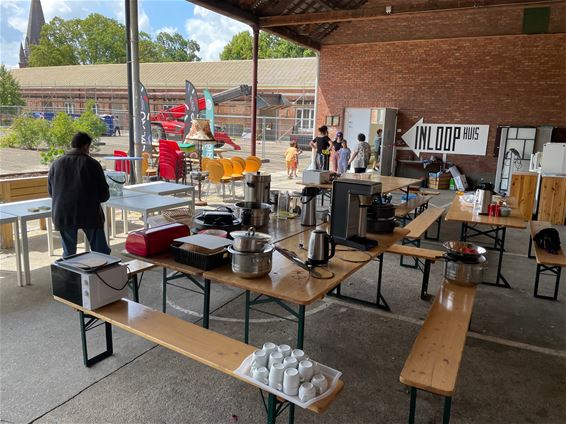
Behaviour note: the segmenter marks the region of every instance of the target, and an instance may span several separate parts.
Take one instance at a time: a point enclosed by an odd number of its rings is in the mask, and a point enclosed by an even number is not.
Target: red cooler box
[[[174,239],[187,236],[191,233],[186,225],[179,223],[165,224],[167,225],[158,226],[148,229],[141,230],[130,233],[127,238],[125,247],[128,252],[135,255],[145,257],[151,257],[169,250],[170,246]]]

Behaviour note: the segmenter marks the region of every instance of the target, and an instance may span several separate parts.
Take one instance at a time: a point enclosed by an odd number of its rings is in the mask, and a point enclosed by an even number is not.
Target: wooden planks
[[[553,224],[560,225],[564,225],[566,220],[566,177],[547,176],[543,176],[541,180],[541,186],[539,200],[538,216],[536,217],[541,221],[548,221]]]
[[[539,247],[533,240],[532,242],[535,250],[535,254],[537,263],[545,265],[551,265],[555,266],[566,267],[566,256],[562,247],[557,254],[552,254]],[[530,221],[530,227],[531,237],[534,237],[541,229],[552,227],[552,224],[549,222],[537,221]]]
[[[523,229],[527,227],[527,222],[523,217],[520,211],[514,203],[514,199],[511,199],[511,214],[507,217],[499,217],[483,215],[473,214],[473,207],[460,202],[460,196],[455,196],[452,203],[447,212],[445,219],[447,221],[454,221],[504,227]]]
[[[134,259],[127,262],[122,263],[127,266],[128,276],[136,275],[136,274],[145,272],[155,267],[157,265],[138,259]]]
[[[430,207],[421,213],[404,227],[405,229],[409,230],[409,234],[405,238],[414,239],[420,239],[425,233],[428,229],[438,218],[442,216],[444,209],[442,208],[436,208]]]
[[[255,351],[255,347],[172,316],[152,309],[138,303],[124,299],[115,302],[93,311],[89,310],[58,297],[54,296],[55,300],[61,302],[74,309],[82,311],[114,326],[139,336],[194,360],[238,379],[241,377],[234,372],[245,358]],[[317,413],[321,413],[331,404],[343,387],[342,382],[329,397],[313,405],[309,409]],[[242,380],[249,384],[253,384],[246,380]]]
[[[435,262],[439,258],[443,256],[444,252],[431,249],[421,248],[413,246],[408,245],[404,245],[394,244],[387,249],[386,252],[396,254],[417,257]]]
[[[405,216],[412,212],[415,209],[429,202],[432,197],[427,195],[428,196],[424,196],[417,193],[417,197],[411,199],[397,206],[396,205],[395,216],[400,218]]]
[[[377,257],[389,247],[407,234],[407,230],[397,227],[393,233],[384,235],[368,234],[367,237],[378,241],[379,245],[367,252],[363,252],[338,245],[338,249],[344,249],[337,252],[325,268],[317,268],[324,277],[334,275],[330,278],[312,278],[307,271],[294,264],[277,252],[273,252],[272,269],[271,273],[267,276],[255,279],[249,279],[238,277],[233,273],[229,264],[216,269],[204,272],[204,278],[220,283],[272,297],[300,305],[308,305],[322,298],[345,279],[367,264],[371,258]],[[303,260],[307,259],[307,250],[299,248],[300,244],[307,247],[312,229],[285,239],[275,244],[296,253]],[[348,262],[340,259],[345,259],[356,262]]]
[[[476,288],[469,286],[461,286],[445,281],[438,293],[426,319],[414,343],[400,376],[401,383],[413,387],[444,396],[452,396],[454,392],[459,369],[475,298]]]
[[[533,172],[514,172],[512,175],[510,197],[516,199],[519,208],[524,219],[530,220],[532,216],[535,200],[538,174]]]

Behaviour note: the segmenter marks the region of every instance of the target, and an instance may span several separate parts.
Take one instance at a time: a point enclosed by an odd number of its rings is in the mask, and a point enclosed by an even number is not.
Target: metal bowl
[[[470,260],[477,259],[482,255],[486,253],[486,249],[482,247],[472,243],[459,241],[448,241],[443,243],[443,247],[447,250],[448,255],[461,258]]]

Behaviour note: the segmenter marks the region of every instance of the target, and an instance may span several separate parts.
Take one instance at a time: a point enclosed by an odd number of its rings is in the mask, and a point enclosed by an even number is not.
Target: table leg
[[[52,218],[48,216],[47,221],[47,238],[49,255],[54,257],[53,237],[53,231]]]
[[[14,238],[15,256],[16,262],[17,280],[19,287],[23,287],[24,285],[22,273],[21,259],[20,238],[19,230],[20,230],[19,224],[17,220],[13,222],[14,232]]]
[[[144,224],[144,228],[147,229],[148,227],[148,212],[146,211],[144,211],[142,215]]]
[[[31,285],[30,278],[29,250],[27,234],[27,222],[20,218],[21,239],[22,249],[22,261],[23,267],[24,285]]]
[[[497,274],[496,281],[496,285],[499,285],[500,278],[504,282],[504,286],[511,287],[503,276],[501,272],[503,258],[506,233],[506,227],[501,228],[501,239],[499,239],[499,256]],[[499,232],[497,230],[495,243],[497,246]]]
[[[275,394],[269,393],[268,397],[267,416],[267,424],[275,424],[276,422],[277,414],[276,410],[277,402]]]
[[[124,230],[124,234],[127,234],[129,230],[128,227],[128,217],[127,210],[123,209],[122,211]]]
[[[246,289],[245,298],[245,311],[244,332],[244,341],[247,345],[249,341],[249,330],[250,308],[250,291]]]
[[[204,293],[203,316],[203,328],[209,329],[209,326],[210,304],[210,280],[205,278],[204,283]]]
[[[306,309],[305,305],[299,305],[298,323],[297,344],[297,348],[299,349],[303,349],[304,339],[305,316],[305,314]]]
[[[111,233],[113,238],[116,238],[117,231],[116,224],[116,210],[113,208],[111,208]]]

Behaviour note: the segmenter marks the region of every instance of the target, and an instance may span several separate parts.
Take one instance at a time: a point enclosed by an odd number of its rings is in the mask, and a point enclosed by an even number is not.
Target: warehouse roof
[[[232,61],[196,62],[140,63],[140,80],[148,89],[162,87],[177,87],[184,86],[184,80],[190,80],[196,87],[225,88],[251,83],[252,60],[236,60]],[[84,65],[12,69],[12,74],[18,81],[22,88],[41,87],[127,87],[126,64],[102,64],[100,65]],[[258,88],[306,88],[315,86],[317,73],[317,58],[266,59],[259,60],[258,71]]]

